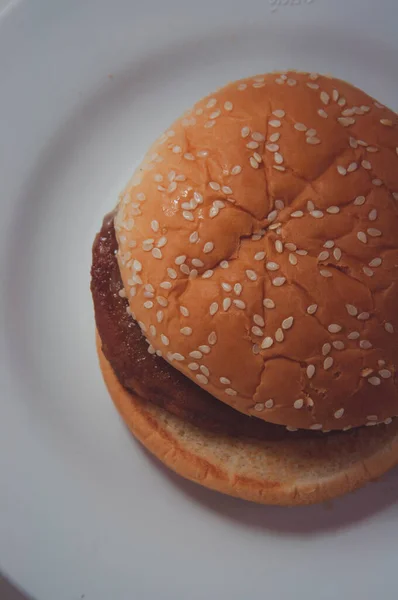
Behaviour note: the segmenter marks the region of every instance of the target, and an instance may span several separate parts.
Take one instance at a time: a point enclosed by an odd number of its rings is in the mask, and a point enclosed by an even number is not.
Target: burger
[[[378,477],[398,462],[398,115],[349,83],[312,73],[282,72],[257,76],[234,82],[198,102],[155,141],[120,197],[115,211],[106,216],[94,243],[91,278],[100,365],[110,395],[132,433],[154,455],[180,475],[218,491],[260,503],[288,505],[317,503],[353,490]]]

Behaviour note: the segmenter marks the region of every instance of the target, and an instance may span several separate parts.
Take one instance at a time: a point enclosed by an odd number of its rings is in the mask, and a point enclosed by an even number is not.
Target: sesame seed
[[[253,316],[253,320],[255,324],[261,327],[264,327],[265,323],[263,317],[260,315],[256,314]]]
[[[274,400],[272,399],[268,399],[265,403],[265,408],[271,409],[274,405]]]
[[[186,358],[182,355],[178,353],[174,353],[173,355],[173,359],[179,361],[184,361],[185,359]]]
[[[328,114],[327,113],[324,109],[319,109],[318,111],[318,115],[323,118],[328,118]]]
[[[201,372],[207,377],[211,376],[210,375],[210,372],[208,368],[204,365],[201,365],[200,368]]]
[[[357,140],[355,138],[351,137],[349,139],[349,143],[351,148],[356,149],[358,146]]]
[[[220,377],[220,382],[224,385],[230,385],[231,383],[231,382],[228,378],[224,377]]]
[[[355,119],[351,117],[339,117],[337,120],[343,127],[347,127],[356,123]]]
[[[275,243],[275,250],[279,253],[281,254],[283,251],[283,244],[280,240],[276,240]]]
[[[190,336],[192,333],[192,328],[190,327],[184,327],[180,329],[180,333],[186,336]]]
[[[280,328],[279,327],[276,331],[275,336],[275,340],[280,343],[284,341],[284,334],[282,329]]]
[[[390,370],[386,369],[382,369],[379,371],[379,375],[384,379],[388,379],[392,377],[392,374]]]
[[[239,91],[243,91],[247,88],[247,84],[243,83],[239,84],[237,88]]]
[[[268,298],[265,298],[263,301],[264,308],[271,309],[275,308],[275,304],[274,301]]]
[[[372,180],[372,184],[373,184],[378,187],[383,185],[383,181],[380,179],[377,178]]]
[[[237,395],[237,391],[231,388],[226,388],[225,391],[226,394],[231,396],[235,396]]]
[[[252,270],[246,270],[246,276],[247,276],[249,280],[253,281],[257,281],[257,274]]]
[[[356,331],[354,331],[349,334],[348,334],[347,338],[350,340],[355,340],[359,338],[360,337],[360,333]]]
[[[255,141],[251,141],[247,143],[246,146],[249,149],[255,149],[259,148],[259,143]]]
[[[277,287],[279,287],[283,285],[286,281],[286,278],[284,277],[276,277],[276,278],[272,280],[272,284]]]
[[[344,408],[340,408],[342,409],[338,409],[334,414],[334,417],[337,419],[339,419],[343,417],[345,411]]]
[[[372,146],[368,146],[366,149],[367,151],[371,153],[375,153],[379,151],[380,150],[376,147]]]
[[[232,286],[229,284],[224,282],[220,284],[222,285],[221,286],[224,291],[228,292],[232,291]]]
[[[336,324],[330,324],[328,327],[328,331],[331,333],[339,333],[342,329],[342,327],[340,325]]]
[[[282,155],[278,152],[275,152],[274,157],[275,162],[278,164],[283,164],[284,160]]]
[[[264,335],[263,331],[260,327],[256,326],[253,326],[251,329],[252,333],[257,336],[260,337],[262,337]]]
[[[314,315],[316,312],[318,308],[318,306],[317,304],[313,304],[309,306],[308,305],[307,312],[310,315]]]
[[[367,233],[372,237],[380,237],[382,234],[382,232],[378,229],[373,228],[369,228],[368,230],[367,228]]]
[[[346,304],[346,309],[349,315],[354,317],[357,316],[358,312],[358,310],[354,305],[350,304]]]
[[[246,308],[246,303],[241,300],[234,299],[233,302],[233,303],[238,309],[242,309],[242,310]]]
[[[201,359],[203,355],[201,352],[197,351],[193,351],[188,355],[192,358],[197,359]]]
[[[174,269],[170,268],[167,268],[167,272],[170,278],[172,279],[176,279],[177,277],[177,273]]]
[[[180,306],[180,312],[183,316],[188,317],[190,314],[189,309],[184,306]]]
[[[197,258],[193,258],[195,259],[192,259],[192,265],[199,268],[204,266],[204,262]]]
[[[329,343],[324,343],[322,347],[322,352],[323,356],[327,356],[330,353],[331,349],[331,344]]]
[[[281,121],[277,119],[272,119],[267,123],[272,127],[279,128],[281,125]]]
[[[194,216],[191,211],[184,210],[182,214],[184,219],[189,220],[187,221],[192,221],[194,220]]]
[[[385,126],[392,127],[393,127],[393,122],[389,119],[380,119],[380,123]]]
[[[169,289],[173,286],[172,285],[170,282],[166,281],[165,281],[161,283],[160,286],[163,289]]]
[[[311,364],[307,366],[306,373],[308,378],[310,379],[314,376],[316,368],[315,369],[315,365]]]
[[[168,346],[169,344],[169,339],[166,335],[162,334],[161,335],[160,337],[162,342],[165,346]]]
[[[337,168],[338,173],[341,175],[345,176],[347,174],[347,170],[342,165],[338,165]]]
[[[372,345],[370,341],[366,340],[361,340],[359,344],[360,348],[365,350],[373,348],[372,347]]]
[[[143,303],[145,304],[143,305],[146,309],[150,309],[153,308],[154,304],[152,301],[149,300]]]
[[[234,286],[234,290],[235,294],[239,296],[241,294],[242,290],[242,285],[240,283],[236,283]]]
[[[216,121],[214,120],[211,120],[207,121],[204,125],[204,126],[206,129],[211,128],[216,124]]]
[[[298,218],[304,216],[304,213],[301,211],[296,211],[292,213],[291,212],[291,217]]]
[[[374,376],[372,377],[371,377],[367,380],[371,385],[376,386],[380,385],[381,383],[381,379],[378,377]]]
[[[226,313],[228,311],[232,304],[232,302],[231,298],[225,298],[223,301],[223,309]]]
[[[340,249],[339,248],[335,248],[333,254],[334,257],[336,261],[339,261],[341,259],[342,253]]]
[[[250,133],[250,128],[246,126],[241,129],[241,136],[244,138],[248,137],[248,136]]]
[[[258,412],[260,412],[264,410],[264,404],[262,403],[256,403],[254,406],[254,410]]]
[[[280,134],[279,132],[275,132],[269,136],[269,141],[272,142],[277,142],[280,138]]]
[[[212,181],[210,183],[209,181],[209,186],[215,191],[219,191],[221,186],[220,185],[219,183]]]
[[[306,143],[312,145],[317,145],[321,143],[321,140],[317,137],[307,137],[306,139]]]
[[[212,112],[209,116],[210,119],[215,119],[219,117],[221,113],[221,110],[219,109],[215,110],[217,111]]]
[[[168,299],[163,296],[157,296],[156,301],[157,299],[158,304],[163,307],[167,307],[168,305]]]
[[[394,333],[394,328],[392,324],[388,322],[386,322],[384,326],[386,332],[391,333],[391,334]]]
[[[156,352],[153,346],[151,345],[149,345],[147,350],[149,354],[153,355]]]
[[[320,271],[320,275],[326,278],[328,278],[332,277],[332,273],[329,271],[325,269],[321,270]]]
[[[268,262],[265,266],[268,271],[276,271],[280,268],[279,267],[278,263],[272,262]]]
[[[208,379],[205,375],[201,374],[197,374],[199,375],[196,375],[196,380],[200,383],[204,385],[208,384]]]
[[[357,319],[363,321],[368,320],[370,318],[370,314],[367,312],[363,312],[358,315]]]
[[[333,366],[334,360],[333,358],[329,356],[324,360],[323,367],[326,370],[330,369]]]
[[[142,243],[142,247],[144,251],[151,251],[153,248],[153,241],[155,240],[149,239],[147,240],[146,240]]]
[[[342,107],[346,104],[346,99],[344,97],[340,97],[338,101],[338,105]]]
[[[193,154],[191,153],[185,153],[184,156],[184,158],[191,161],[195,160],[195,158]]]
[[[160,248],[164,247],[167,243],[167,238],[163,236],[163,237],[160,238],[157,244],[157,247]]]
[[[258,169],[259,165],[259,164],[255,159],[254,157],[250,157],[249,161],[251,166],[255,169]]]
[[[337,350],[343,350],[345,348],[345,344],[341,341],[337,340],[337,341],[332,342],[333,347]]]
[[[317,90],[319,89],[319,85],[315,83],[307,82],[306,84],[310,89]]]
[[[295,401],[293,405],[295,409],[301,409],[304,405],[304,401],[303,399],[299,399]]]
[[[369,262],[369,266],[372,267],[379,267],[382,263],[382,259],[378,257]]]
[[[328,260],[328,259],[330,255],[328,251],[322,251],[318,256],[318,260],[320,261],[324,261]]]
[[[265,252],[259,252],[254,255],[254,259],[257,261],[262,261],[265,257]]]
[[[323,247],[329,249],[333,248],[335,246],[335,242],[333,240],[329,240],[324,243]]]
[[[293,324],[294,320],[295,319],[291,316],[282,321],[282,328],[285,330],[287,330],[291,328]]]
[[[327,208],[327,212],[330,214],[338,214],[340,212],[340,208],[337,206],[331,206]]]
[[[365,160],[364,159],[361,163],[361,166],[366,170],[370,170],[372,167],[371,163],[369,161]]]
[[[362,269],[363,272],[366,276],[371,277],[374,275],[374,271],[368,267],[364,266]]]
[[[215,331],[214,331],[210,333],[208,337],[208,343],[211,345],[215,345],[217,342],[217,335]]]
[[[330,97],[328,93],[324,91],[321,91],[320,95],[320,99],[321,101],[324,105],[328,105],[330,101]]]
[[[310,426],[310,429],[313,430],[321,430],[322,428],[322,424],[314,424]]]
[[[159,310],[156,314],[157,322],[160,323],[163,321],[164,314],[163,311]]]
[[[367,237],[365,233],[361,231],[357,233],[357,239],[361,242],[365,244],[367,243]]]
[[[230,111],[234,110],[233,109],[233,104],[230,102],[228,101],[224,103],[224,106],[225,110]]]
[[[231,173],[233,175],[237,175],[242,172],[242,167],[238,165],[237,165],[232,168]]]
[[[161,250],[158,248],[153,248],[152,251],[152,256],[157,259],[162,259],[163,256]]]
[[[207,254],[208,253],[212,252],[214,248],[214,244],[212,242],[208,242],[204,244],[203,252]]]
[[[180,266],[181,265],[186,261],[186,255],[181,255],[175,258],[175,264]]]
[[[354,205],[359,206],[363,205],[365,203],[366,199],[364,196],[357,196],[354,201]]]
[[[209,311],[211,316],[214,316],[217,312],[219,308],[219,306],[217,302],[213,302],[210,306]]]
[[[294,126],[294,128],[298,131],[303,132],[307,131],[307,127],[302,123],[296,123]]]
[[[203,195],[196,191],[194,193],[194,200],[199,204],[203,203]]]
[[[262,350],[263,349],[267,349],[270,348],[273,344],[274,343],[272,338],[270,337],[265,337],[261,345]]]
[[[213,275],[214,271],[212,270],[208,270],[203,273],[202,278],[207,279],[211,278]]]

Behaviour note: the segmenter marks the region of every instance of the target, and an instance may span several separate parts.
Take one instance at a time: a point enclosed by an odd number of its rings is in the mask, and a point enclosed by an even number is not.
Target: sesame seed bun
[[[109,392],[119,412],[133,434],[146,448],[167,466],[184,477],[214,490],[259,503],[285,505],[302,505],[325,501],[354,490],[378,477],[398,463],[398,420],[394,419],[392,425],[358,429],[310,439],[286,439],[263,442],[255,439],[244,439],[210,432],[191,425],[161,408],[132,394],[122,387],[101,349],[101,340],[97,334],[97,348],[102,373]]]
[[[397,358],[398,302],[398,116],[360,90],[340,80],[313,74],[293,72],[260,76],[232,83],[200,101],[156,141],[121,197],[115,222],[119,247],[118,262],[131,312],[148,339],[149,351],[157,353],[215,397],[247,415],[292,428],[331,430],[388,422],[398,413]]]

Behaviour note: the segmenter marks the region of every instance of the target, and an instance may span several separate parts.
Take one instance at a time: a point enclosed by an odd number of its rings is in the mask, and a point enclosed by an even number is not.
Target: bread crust
[[[317,74],[288,72],[267,74],[232,83],[200,101],[166,131],[152,147],[122,195],[115,219],[119,268],[130,309],[148,341],[148,347],[214,397],[246,415],[291,428],[328,431],[389,421],[398,414],[397,340],[398,330],[398,116],[362,91],[342,81]]]
[[[310,440],[297,439],[266,442],[250,439],[240,439],[204,431],[185,422],[162,409],[130,393],[122,387],[101,350],[101,341],[97,332],[96,341],[100,366],[107,388],[118,411],[135,437],[155,456],[168,467],[183,477],[209,488],[233,496],[258,503],[290,506],[311,504],[331,499],[356,489],[374,479],[379,477],[398,463],[398,419],[388,426],[365,427],[332,436]]]

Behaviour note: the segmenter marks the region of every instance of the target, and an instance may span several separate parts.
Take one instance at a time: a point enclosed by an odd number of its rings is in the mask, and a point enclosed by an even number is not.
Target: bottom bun
[[[325,501],[354,490],[383,474],[398,463],[398,418],[387,426],[382,425],[362,428],[311,439],[298,439],[275,441],[262,441],[245,438],[236,438],[207,432],[189,424],[147,401],[126,391],[118,381],[112,368],[102,352],[100,339],[97,333],[97,347],[102,373],[109,392],[120,414],[136,438],[153,454],[167,466],[185,478],[217,491],[257,503],[284,505],[304,505]]]

